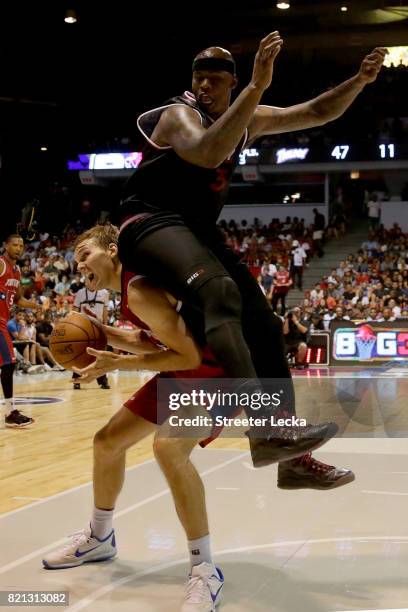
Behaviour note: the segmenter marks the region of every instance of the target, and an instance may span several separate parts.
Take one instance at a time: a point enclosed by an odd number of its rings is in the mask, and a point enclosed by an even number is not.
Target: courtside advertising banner
[[[397,321],[370,322],[354,323],[350,321],[332,321],[330,329],[331,333],[331,354],[330,365],[357,365],[362,363],[369,365],[379,365],[391,362],[408,362],[408,320],[401,319]]]

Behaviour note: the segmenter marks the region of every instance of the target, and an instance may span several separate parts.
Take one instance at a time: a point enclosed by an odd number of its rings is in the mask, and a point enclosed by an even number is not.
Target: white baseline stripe
[[[408,537],[402,536],[375,536],[369,537],[361,536],[363,537],[339,538],[332,538],[316,539],[310,540],[306,539],[292,541],[278,542],[227,549],[215,551],[215,555],[225,555],[266,549],[271,548],[278,548],[291,545],[298,546],[314,544],[357,541],[386,541],[398,539],[408,540]],[[89,595],[67,609],[67,612],[77,612],[83,609],[101,597],[121,586],[130,582],[165,569],[168,569],[189,561],[188,557],[159,565],[140,572],[134,572],[100,588],[89,594]],[[376,611],[359,611],[362,612],[408,612],[408,610],[378,610]]]
[[[358,610],[338,611],[341,612],[408,612],[408,608],[400,609],[394,609],[396,608],[388,609],[389,608],[385,609],[367,610]]]
[[[5,573],[26,562],[49,551],[63,543],[68,539],[65,537],[61,539],[34,551],[4,566],[0,567],[0,575]],[[153,501],[171,493],[168,488],[137,503],[114,514],[114,518],[116,519]],[[241,453],[235,457],[202,472],[199,474],[203,477],[215,472],[240,459],[248,453],[246,451],[245,453]],[[87,485],[82,485],[76,488],[77,489]],[[137,468],[141,466],[133,466]],[[150,463],[150,461],[145,463]]]

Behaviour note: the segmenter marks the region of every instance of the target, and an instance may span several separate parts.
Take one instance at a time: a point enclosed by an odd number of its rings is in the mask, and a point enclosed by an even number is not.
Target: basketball
[[[83,368],[91,364],[96,359],[85,351],[89,347],[99,350],[105,350],[107,343],[106,336],[89,318],[82,314],[77,312],[73,312],[55,325],[50,337],[49,347],[56,361],[67,369],[71,369],[74,367]]]

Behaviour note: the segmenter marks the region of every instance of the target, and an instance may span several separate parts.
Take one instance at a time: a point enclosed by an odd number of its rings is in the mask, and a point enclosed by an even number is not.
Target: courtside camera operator
[[[286,314],[284,319],[283,334],[284,332],[286,354],[294,355],[295,359],[295,366],[300,369],[307,367],[305,362],[307,351],[307,339],[309,328],[307,321],[301,321],[301,310],[298,306],[293,309]]]

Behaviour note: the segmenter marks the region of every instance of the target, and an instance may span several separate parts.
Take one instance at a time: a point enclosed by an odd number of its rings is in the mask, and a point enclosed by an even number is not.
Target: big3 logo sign
[[[334,360],[355,361],[381,361],[393,359],[408,359],[408,328],[402,329],[399,321],[398,328],[391,328],[392,323],[377,323],[363,324],[359,326],[348,325],[344,327],[344,321],[337,323],[338,325],[334,332],[332,345],[333,349],[332,356]]]

